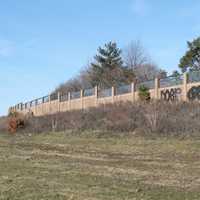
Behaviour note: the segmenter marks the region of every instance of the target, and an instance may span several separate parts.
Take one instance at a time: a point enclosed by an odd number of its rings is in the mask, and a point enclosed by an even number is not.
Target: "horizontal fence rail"
[[[132,88],[131,84],[129,85],[124,85],[116,88],[115,91],[115,95],[120,95],[124,94],[131,93]]]
[[[91,89],[87,89],[83,90],[83,96],[85,97],[94,96],[95,94],[95,89],[93,88],[89,88]]]
[[[149,81],[143,82],[136,84],[136,90],[138,91],[141,86],[144,86],[149,89],[154,89],[155,87],[155,80],[151,80]]]
[[[81,96],[81,92],[79,90],[78,92],[74,92],[70,93],[71,97],[70,95],[70,99],[73,99],[71,100],[75,99],[79,99]]]
[[[190,83],[196,82],[200,82],[200,71],[191,71],[193,72],[189,72],[188,77],[189,77],[188,80]]]
[[[60,97],[60,102],[63,102],[68,101],[69,97],[69,94],[67,93],[65,94],[61,94]]]
[[[183,76],[182,75],[180,76],[174,77],[170,77],[163,79],[160,80],[160,86],[161,88],[165,87],[176,86],[174,85],[179,85],[183,84]]]
[[[107,88],[109,89],[103,89],[98,91],[98,98],[100,98],[111,97],[112,95],[112,88]]]
[[[96,106],[103,103],[111,103],[119,101],[134,101],[138,99],[138,93],[141,86],[146,87],[150,91],[151,98],[156,99],[161,99],[169,101],[182,100],[199,100],[200,94],[200,71],[193,71],[179,76],[173,77],[169,77],[162,79],[149,80],[149,81],[138,83],[134,83],[126,85],[121,85],[121,86],[103,89],[97,87],[66,93],[54,93],[25,103],[21,103],[14,106],[9,109],[9,111],[15,111],[22,112],[26,113],[30,111],[36,115],[51,114],[49,113],[61,112],[66,110],[81,109]],[[61,104],[65,102],[67,104]],[[64,105],[64,107],[60,105]]]

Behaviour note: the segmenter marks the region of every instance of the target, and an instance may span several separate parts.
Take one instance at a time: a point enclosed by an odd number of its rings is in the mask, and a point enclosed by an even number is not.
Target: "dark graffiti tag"
[[[173,89],[169,89],[163,90],[161,92],[161,99],[167,101],[174,101],[178,100],[178,99],[182,92],[181,88],[171,88]]]
[[[188,91],[187,96],[190,101],[199,100],[200,100],[200,86],[195,86],[193,87]]]

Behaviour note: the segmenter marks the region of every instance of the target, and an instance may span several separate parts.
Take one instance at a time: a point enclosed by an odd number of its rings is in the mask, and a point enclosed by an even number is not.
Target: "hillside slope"
[[[104,136],[98,137],[93,134],[87,133],[78,136],[69,134],[58,133],[54,134],[47,134],[23,136],[23,135],[10,136],[0,133],[0,199],[18,199],[22,200],[33,199],[39,199],[52,200],[59,199],[82,200],[88,199],[93,200],[127,200],[131,199],[156,200],[181,200],[185,199],[190,200],[200,199],[200,178],[199,180],[200,168],[199,153],[200,141],[196,140],[186,140],[182,141],[175,139],[149,139],[130,137],[118,137]]]

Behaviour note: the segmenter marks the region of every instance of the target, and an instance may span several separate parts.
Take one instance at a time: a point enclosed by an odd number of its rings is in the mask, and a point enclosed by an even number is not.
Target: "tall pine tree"
[[[92,84],[93,86],[97,85],[101,87],[106,87],[117,86],[124,83],[129,81],[127,78],[127,70],[123,65],[121,54],[122,53],[115,42],[110,42],[106,44],[103,48],[101,47],[98,48],[98,54],[93,58],[95,58],[95,62],[91,64],[91,70]],[[128,75],[130,76],[129,72]]]
[[[198,37],[198,38],[194,40],[191,42],[187,42],[188,46],[188,50],[182,58],[181,58],[179,66],[183,72],[187,71],[189,69],[190,71],[195,70],[200,70],[200,37]]]

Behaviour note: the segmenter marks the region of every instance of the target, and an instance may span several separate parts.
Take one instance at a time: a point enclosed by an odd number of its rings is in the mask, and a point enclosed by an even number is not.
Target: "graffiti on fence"
[[[190,101],[199,100],[200,100],[200,86],[195,86],[193,87],[188,91],[187,96]]]
[[[174,101],[178,100],[178,99],[180,96],[182,92],[181,88],[172,88],[170,89],[166,89],[161,91],[161,99],[167,101]]]

